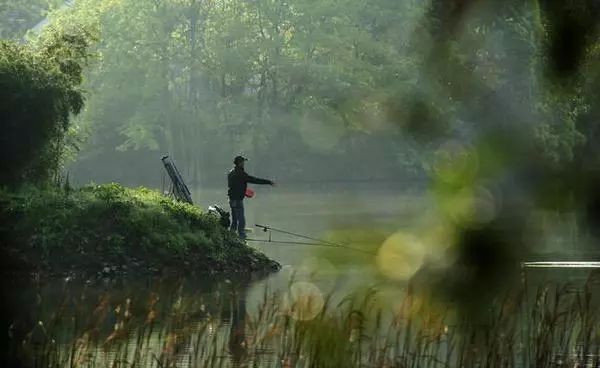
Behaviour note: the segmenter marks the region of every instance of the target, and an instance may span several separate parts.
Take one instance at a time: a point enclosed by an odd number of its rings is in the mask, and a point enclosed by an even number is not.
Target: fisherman
[[[245,220],[243,200],[247,194],[247,183],[266,185],[276,185],[273,181],[254,177],[247,174],[244,169],[244,163],[248,159],[242,156],[238,156],[234,158],[234,167],[228,174],[228,196],[232,214],[231,231],[237,231],[241,239],[246,239],[245,228]]]

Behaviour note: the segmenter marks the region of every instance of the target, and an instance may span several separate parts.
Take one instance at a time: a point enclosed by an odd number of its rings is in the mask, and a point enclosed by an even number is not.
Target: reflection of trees
[[[23,280],[14,280],[7,277],[3,277],[0,281],[0,295],[3,301],[0,305],[0,331],[4,331],[0,335],[0,366],[5,367],[17,367],[24,366],[17,357],[18,345],[25,340],[29,332],[32,332],[35,327],[36,312],[40,309],[40,304],[35,302],[38,300],[38,291],[36,287]],[[22,308],[23,304],[31,307],[29,308]]]

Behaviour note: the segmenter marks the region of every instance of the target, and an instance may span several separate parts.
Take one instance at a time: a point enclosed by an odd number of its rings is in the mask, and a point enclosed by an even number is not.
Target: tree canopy
[[[544,1],[420,1],[412,0],[340,1],[228,0],[78,0],[73,7],[51,13],[51,29],[64,32],[74,28],[92,29],[101,36],[94,47],[96,58],[85,74],[84,84],[90,98],[77,124],[91,135],[74,168],[87,179],[100,178],[129,182],[130,164],[136,164],[146,176],[136,173],[136,183],[153,183],[157,158],[166,151],[179,159],[193,183],[222,181],[222,169],[236,153],[246,153],[268,166],[286,168],[273,174],[297,179],[309,172],[322,179],[343,175],[350,180],[367,177],[395,179],[421,173],[435,164],[435,151],[450,139],[465,145],[485,146],[496,153],[490,160],[506,160],[498,155],[533,156],[552,166],[572,162],[587,133],[578,125],[593,100],[582,75],[592,45],[597,44],[588,1],[574,8],[573,17],[561,21],[561,8]],[[576,47],[577,68],[564,68],[572,78],[569,83],[556,82],[561,72],[555,49],[561,46],[560,31],[578,28],[583,36]],[[354,162],[352,172],[347,174],[344,162]],[[326,164],[306,169],[312,161]],[[501,148],[514,147],[513,153]]]
[[[83,63],[87,57],[88,37],[84,34],[65,34],[56,32],[49,36],[39,47],[25,46],[9,41],[0,41],[0,110],[2,135],[0,137],[0,169],[2,173],[1,185],[17,185],[23,182],[43,182],[58,171],[65,146],[65,139],[71,117],[83,110],[84,96],[80,86],[82,81]]]

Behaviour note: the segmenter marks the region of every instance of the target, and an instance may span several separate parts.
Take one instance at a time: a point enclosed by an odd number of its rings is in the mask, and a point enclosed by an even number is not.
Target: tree
[[[301,156],[307,163],[329,157],[333,163],[339,158],[384,149],[388,157],[404,157],[415,149],[399,144],[372,145],[370,136],[402,142],[416,137],[425,147],[433,147],[450,138],[467,143],[476,135],[501,137],[499,129],[521,131],[518,137],[534,138],[537,152],[544,152],[544,159],[556,163],[572,158],[572,149],[582,141],[573,121],[582,99],[564,99],[543,84],[544,62],[541,58],[547,34],[543,14],[535,1],[517,2],[468,1],[465,9],[451,10],[453,2],[434,2],[430,9],[420,1],[300,1],[266,0],[104,1],[79,0],[72,9],[51,16],[56,27],[69,27],[74,23],[93,24],[103,35],[96,47],[99,59],[87,73],[86,86],[92,93],[81,119],[94,131],[90,144],[79,158],[79,168],[92,166],[111,174],[113,180],[127,181],[130,164],[155,166],[156,158],[166,151],[180,159],[191,182],[222,180],[222,173],[213,168],[229,165],[229,157],[241,150],[266,162],[276,157],[280,166],[308,166],[296,163]],[[399,176],[420,166],[400,159],[380,170]],[[103,160],[128,163],[110,168],[99,164]],[[511,110],[517,115],[504,119]],[[365,165],[364,171],[373,170],[372,165]],[[514,134],[504,134],[510,142]]]
[[[301,156],[308,162],[327,156],[334,162],[336,156],[368,151],[359,146],[373,140],[363,138],[372,134],[384,138],[396,131],[387,127],[382,111],[384,101],[395,95],[408,92],[415,79],[416,64],[399,44],[392,44],[394,32],[402,31],[403,13],[411,18],[414,3],[400,4],[383,0],[371,5],[346,0],[344,6],[324,1],[315,7],[312,2],[258,1],[129,1],[80,1],[71,10],[52,15],[53,25],[66,28],[74,23],[95,24],[103,35],[96,47],[99,59],[89,71],[86,86],[92,92],[82,118],[94,132],[90,144],[80,157],[81,166],[96,167],[96,175],[103,166],[96,164],[101,160],[138,163],[167,152],[181,159],[192,182],[200,182],[202,175],[222,181],[222,174],[211,168],[228,166],[232,153],[244,151],[267,162],[276,158],[281,166],[294,166]],[[402,157],[392,145],[381,145],[390,157]],[[122,175],[113,175],[113,180],[127,181],[128,164],[122,167]],[[377,19],[380,13],[389,15],[384,19]]]
[[[1,185],[15,186],[27,182],[42,183],[58,171],[62,152],[64,147],[64,138],[69,126],[71,115],[77,114],[82,110],[84,101],[83,93],[79,86],[82,80],[82,64],[86,58],[88,41],[85,34],[69,34],[53,33],[39,49],[6,41],[0,42],[0,83],[3,87],[0,93],[0,114],[3,134],[0,138],[0,170],[3,174],[0,180]]]

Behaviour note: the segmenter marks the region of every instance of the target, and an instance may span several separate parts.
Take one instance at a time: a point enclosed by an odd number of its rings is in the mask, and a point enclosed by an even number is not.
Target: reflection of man
[[[229,347],[234,367],[242,367],[247,357],[246,336],[246,298],[248,287],[244,282],[233,294],[235,299],[232,305],[230,329],[229,342]]]
[[[248,183],[257,184],[263,184],[274,185],[274,182],[270,180],[257,178],[247,174],[244,169],[244,164],[247,159],[242,156],[237,156],[234,160],[234,167],[228,174],[228,194],[232,215],[231,230],[238,232],[239,236],[243,239],[245,238],[245,219],[243,202],[246,192]]]

